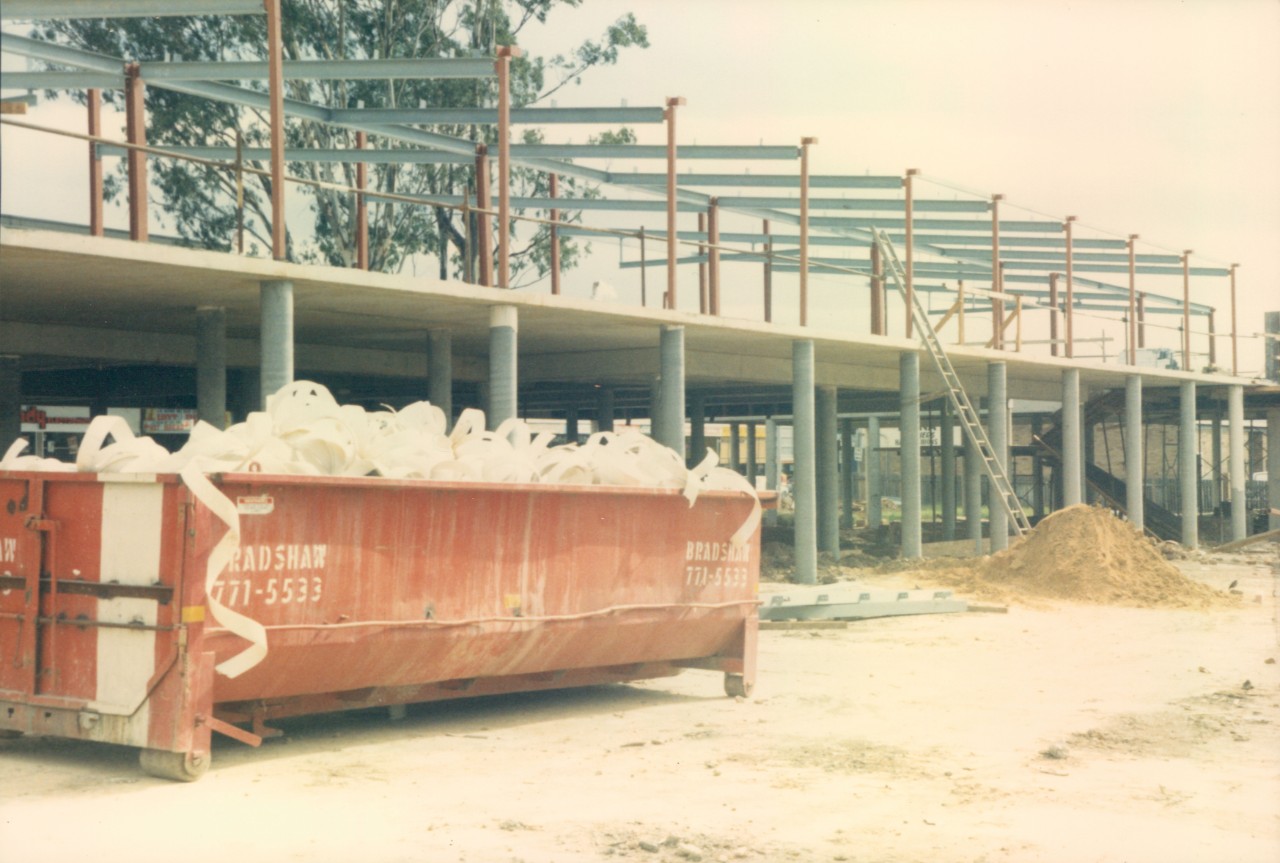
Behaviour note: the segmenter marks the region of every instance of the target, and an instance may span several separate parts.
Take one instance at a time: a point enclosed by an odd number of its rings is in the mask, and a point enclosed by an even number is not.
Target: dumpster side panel
[[[739,553],[727,541],[752,511],[746,495],[704,494],[692,509],[678,493],[656,490],[573,487],[363,483],[358,481],[286,482],[240,476],[224,478],[222,490],[240,505],[241,551],[212,590],[221,601],[267,626],[269,639],[268,658],[240,677],[215,679],[215,701],[238,702],[362,689],[710,657],[741,644],[745,620],[753,614],[758,565],[755,542]],[[206,640],[222,660],[244,648],[246,642],[210,625]],[[202,548],[216,540],[222,530],[207,514],[196,517]]]
[[[39,594],[38,581],[41,569],[42,543],[40,534],[27,527],[34,494],[37,507],[44,486],[28,478],[9,474],[0,477],[0,580],[0,648],[0,697],[19,697],[33,693],[35,674],[35,607]]]

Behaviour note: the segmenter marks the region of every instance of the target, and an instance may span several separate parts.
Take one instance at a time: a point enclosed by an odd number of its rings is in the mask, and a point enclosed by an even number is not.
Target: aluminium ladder
[[[921,341],[927,349],[946,386],[949,397],[966,435],[980,455],[984,470],[991,483],[992,497],[996,497],[1009,516],[1015,533],[1020,537],[1030,530],[1030,524],[1018,498],[967,394],[943,346],[931,324],[918,294],[912,294],[911,301],[911,315]],[[892,243],[883,231],[872,228],[874,240],[900,293],[906,298],[905,271]]]

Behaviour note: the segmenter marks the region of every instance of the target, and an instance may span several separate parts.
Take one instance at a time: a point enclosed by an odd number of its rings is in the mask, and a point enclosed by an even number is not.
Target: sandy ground
[[[1272,551],[1214,565],[1182,564],[1185,572],[1221,588],[1237,578],[1242,604],[1203,612],[1060,604],[1014,605],[1007,614],[974,613],[883,619],[838,629],[762,632],[759,684],[751,700],[724,698],[718,674],[698,672],[641,684],[413,707],[403,722],[378,711],[283,722],[289,737],[255,750],[219,739],[212,770],[194,785],[174,784],[140,775],[133,750],[34,738],[0,741],[0,860],[185,861],[562,861],[627,860],[972,861],[1274,861],[1280,859],[1280,672],[1275,595],[1280,570]]]

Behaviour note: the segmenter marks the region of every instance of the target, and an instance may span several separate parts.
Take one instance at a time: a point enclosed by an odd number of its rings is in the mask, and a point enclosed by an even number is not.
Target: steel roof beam
[[[427,108],[353,108],[332,110],[331,122],[338,124],[362,124],[463,125],[468,124],[496,125],[498,121],[498,110],[487,108]],[[511,122],[517,124],[604,124],[627,123],[663,123],[663,108],[606,108],[596,107],[574,108],[549,108],[511,108],[510,113]]]
[[[1110,273],[1128,273],[1128,266],[1091,263],[1082,264],[1073,264],[1073,269],[1077,272]],[[1050,271],[1060,269],[1058,262],[1017,262],[1011,261],[1004,264],[1006,270],[1037,270]],[[1135,273],[1145,275],[1170,275],[1183,276],[1182,267],[1147,266],[1135,266]],[[1230,268],[1202,267],[1189,267],[1189,274],[1196,276],[1230,276]]]
[[[906,224],[905,219],[896,218],[846,217],[810,217],[810,223],[815,226],[824,227],[847,227],[889,229],[904,229]],[[930,230],[978,231],[984,228],[990,229],[990,223],[979,221],[936,219],[912,219],[913,226]],[[1062,225],[1056,222],[1038,221],[1000,221],[1003,242],[1003,233],[1007,231],[1013,233],[1062,232]]]
[[[492,78],[496,76],[493,60],[488,58],[431,58],[415,59],[395,58],[358,60],[286,60],[283,67],[285,80],[456,79]],[[268,64],[264,61],[182,61],[178,62],[142,62],[140,76],[148,82],[169,81],[206,81],[265,80],[268,75]]]
[[[989,250],[991,243],[989,227],[987,236],[943,235],[915,234],[916,241],[923,240],[942,246],[972,246]],[[1065,238],[1043,236],[1039,237],[1006,237],[1002,234],[1000,239],[1002,248],[1007,246],[1028,247],[1047,247],[1051,249],[1061,249],[1065,252]],[[1073,237],[1072,244],[1073,250],[1082,248],[1123,250],[1128,248],[1125,240],[1078,238]],[[969,250],[951,252],[957,254],[970,254]]]
[[[518,148],[531,157],[554,158],[656,159],[667,159],[666,145],[609,144],[532,144],[520,145],[512,144],[513,154]],[[764,160],[794,160],[798,158],[799,147],[783,145],[683,145],[677,147],[677,159]]]
[[[1065,251],[1047,250],[1002,250],[1000,254],[1002,260],[1017,260],[1065,263]],[[1124,254],[1078,252],[1073,249],[1073,261],[1084,261],[1101,263],[1118,262],[1126,262],[1126,272],[1128,256]],[[1181,255],[1146,254],[1136,254],[1135,261],[1139,263],[1177,265],[1180,269]],[[990,249],[971,249],[961,253],[967,256],[977,258],[990,259],[991,255]]]
[[[0,19],[62,19],[175,16],[200,15],[263,15],[265,11],[262,0],[5,0],[0,5]]]
[[[901,212],[905,209],[905,201],[901,199],[873,199],[810,197],[807,204],[811,209]],[[729,197],[723,196],[718,199],[723,207],[773,207],[786,210],[799,210],[801,205],[800,199],[765,196]],[[913,206],[915,210],[941,212],[987,212],[990,208],[989,202],[980,201],[930,200],[913,200]]]
[[[5,72],[0,79],[0,89],[42,89],[71,90],[95,88],[102,89],[124,89],[124,76],[122,67],[113,73],[89,71],[59,71]]]
[[[756,174],[689,173],[678,175],[682,185],[691,186],[753,187],[800,188],[799,175]],[[901,178],[894,176],[854,176],[810,175],[809,188],[878,189],[896,189],[902,186]],[[625,182],[638,186],[665,186],[667,174],[645,173],[633,173],[626,176]]]

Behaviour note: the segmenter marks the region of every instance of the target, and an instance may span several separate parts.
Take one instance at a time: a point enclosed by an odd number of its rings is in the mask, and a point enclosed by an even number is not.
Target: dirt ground
[[[1280,860],[1280,675],[1276,603],[1280,550],[1274,543],[1220,563],[1180,562],[1184,573],[1220,589],[1237,580],[1240,604],[1200,609],[1114,607],[1049,600],[1013,604],[1007,612],[887,618],[827,629],[761,632],[759,685],[750,700],[725,698],[718,675],[701,671],[647,683],[419,706],[400,722],[374,711],[285,722],[288,737],[255,750],[217,739],[213,769],[196,784],[181,785],[141,776],[133,750],[38,738],[0,741],[0,860],[186,861],[580,861],[787,860],[810,861],[1240,861]],[[927,582],[927,573],[878,576],[878,584],[909,587]]]

